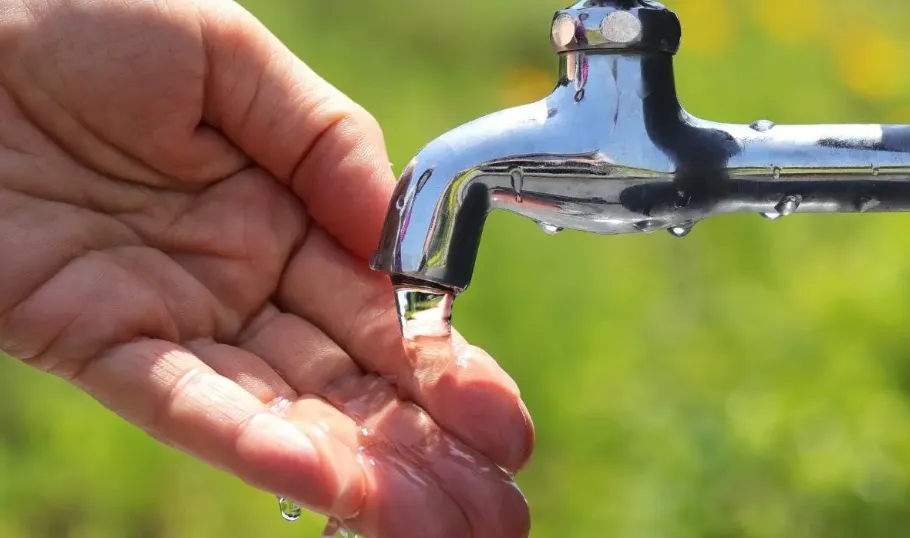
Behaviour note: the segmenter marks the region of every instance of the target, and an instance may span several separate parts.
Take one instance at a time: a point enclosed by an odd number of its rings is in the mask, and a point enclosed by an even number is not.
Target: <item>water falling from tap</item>
[[[451,292],[403,285],[396,286],[395,294],[402,336],[407,341],[413,341],[421,337],[442,338],[447,338],[451,336],[451,319],[454,296]]]

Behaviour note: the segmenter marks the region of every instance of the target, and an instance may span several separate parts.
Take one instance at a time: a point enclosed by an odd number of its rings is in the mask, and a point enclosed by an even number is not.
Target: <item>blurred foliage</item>
[[[518,479],[532,506],[535,537],[584,536],[691,538],[895,537],[910,526],[910,285],[910,216],[797,216],[771,223],[749,215],[709,219],[683,241],[668,236],[600,237],[570,232],[548,238],[533,223],[508,214],[493,214],[487,227],[472,288],[458,301],[455,323],[470,339],[491,351],[518,380],[537,424],[539,441],[533,463]],[[0,359],[0,538],[196,538],[314,536],[321,521],[311,515],[292,526],[280,520],[274,499],[148,439],[63,382]],[[243,3],[316,70],[375,114],[383,125],[396,171],[427,141],[450,128],[493,110],[543,97],[555,82],[555,61],[547,39],[551,14],[569,2],[526,0],[439,3],[420,0],[345,2],[249,0]],[[668,3],[683,18],[684,42],[676,67],[681,100],[693,114],[716,120],[744,122],[767,116],[779,123],[840,122],[910,123],[910,13],[904,0],[806,0],[676,0]]]

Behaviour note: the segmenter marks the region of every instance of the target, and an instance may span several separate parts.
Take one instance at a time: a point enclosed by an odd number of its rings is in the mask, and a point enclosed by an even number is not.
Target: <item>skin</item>
[[[452,346],[428,341],[409,350],[402,345],[388,277],[368,269],[394,183],[381,131],[367,112],[311,71],[242,7],[225,0],[13,0],[0,3],[0,306],[0,349],[39,369],[63,377],[151,436],[268,492],[296,499],[309,509],[341,518],[351,530],[373,538],[519,538],[529,535],[528,507],[509,475],[526,465],[533,445],[533,426],[515,384],[490,356],[454,334]]]

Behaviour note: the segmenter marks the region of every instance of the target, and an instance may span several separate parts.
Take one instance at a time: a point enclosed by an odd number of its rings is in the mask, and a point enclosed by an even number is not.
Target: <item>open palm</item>
[[[294,498],[310,508],[343,519],[350,529],[374,538],[441,537],[508,538],[528,536],[527,504],[504,469],[517,471],[529,458],[534,432],[516,386],[488,355],[454,335],[455,349],[427,349],[410,358],[401,345],[390,284],[385,276],[370,271],[365,261],[375,246],[393,183],[380,131],[371,116],[309,70],[237,4],[220,0],[17,0],[0,4],[0,349],[39,368],[68,379],[149,434],[272,493]]]

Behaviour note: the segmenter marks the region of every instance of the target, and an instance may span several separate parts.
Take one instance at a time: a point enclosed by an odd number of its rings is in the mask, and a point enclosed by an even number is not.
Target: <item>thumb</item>
[[[380,127],[372,115],[311,70],[253,16],[236,3],[219,1],[202,10],[202,33],[206,48],[207,70],[204,113],[205,121],[221,130],[227,137],[260,165],[289,186],[303,201],[312,217],[352,252],[366,259],[375,249],[395,181]]]

